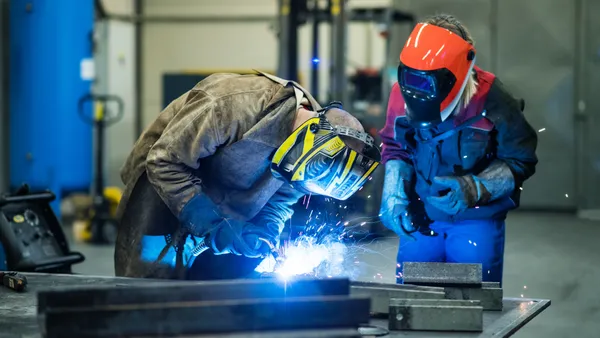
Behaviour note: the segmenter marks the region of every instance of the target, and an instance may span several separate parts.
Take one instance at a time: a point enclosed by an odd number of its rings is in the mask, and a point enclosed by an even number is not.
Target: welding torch
[[[272,255],[276,262],[275,268],[277,267],[282,263],[283,259],[280,255],[276,247],[273,243],[267,239],[260,237],[257,238],[268,246],[270,250],[270,254]],[[199,244],[195,246],[192,250],[192,254],[195,258],[204,252],[209,249],[209,236],[205,236],[200,242]]]

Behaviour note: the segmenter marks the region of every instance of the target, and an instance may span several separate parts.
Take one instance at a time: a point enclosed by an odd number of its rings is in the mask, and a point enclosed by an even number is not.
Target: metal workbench
[[[23,293],[18,293],[6,288],[0,288],[0,338],[25,337],[41,337],[40,331],[37,320],[37,291],[61,287],[68,287],[95,286],[100,285],[107,286],[146,285],[154,283],[164,283],[164,281],[110,277],[71,275],[39,274],[31,273],[26,275],[28,279],[28,290]],[[509,337],[550,305],[550,300],[529,299],[517,298],[519,299],[504,298],[504,311],[484,311],[484,333],[446,332],[434,332],[394,331],[386,337]],[[387,328],[387,320],[373,319],[371,325]],[[247,335],[235,335],[235,337],[250,337]],[[283,337],[286,335],[276,334],[273,337]],[[271,335],[259,334],[260,337],[266,337]]]

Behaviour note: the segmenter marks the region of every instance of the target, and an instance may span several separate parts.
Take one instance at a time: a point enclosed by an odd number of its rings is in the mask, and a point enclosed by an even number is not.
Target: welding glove
[[[178,218],[183,228],[191,234],[198,237],[202,237],[225,218],[221,215],[217,206],[209,197],[204,194],[198,194],[188,201],[180,213]]]
[[[418,228],[412,223],[412,217],[408,211],[409,201],[407,190],[413,188],[410,187],[414,170],[411,165],[401,160],[392,160],[385,163],[385,174],[384,183],[380,213],[380,218],[385,227],[393,231],[400,236],[405,238],[414,239],[410,234]]]
[[[234,219],[227,219],[220,223],[219,227],[208,235],[210,245],[216,255],[228,254],[232,254],[244,256],[251,258],[256,258],[266,256],[271,250],[271,239],[264,229],[251,223],[243,221],[239,221]]]
[[[440,189],[442,196],[431,196],[426,199],[434,207],[450,215],[455,215],[469,208],[488,204],[493,201],[509,195],[514,191],[515,185],[514,177],[508,165],[500,160],[496,160],[487,168],[478,175],[469,175],[453,177],[448,176],[444,177],[435,177],[434,182]]]

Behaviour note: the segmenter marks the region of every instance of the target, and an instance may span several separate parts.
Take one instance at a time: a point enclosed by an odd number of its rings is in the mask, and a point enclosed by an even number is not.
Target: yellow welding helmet
[[[340,200],[346,200],[361,188],[379,164],[381,159],[381,154],[372,137],[367,133],[343,126],[331,125],[326,117],[327,111],[332,108],[341,108],[341,104],[333,103],[318,112],[318,116],[310,119],[295,130],[274,153],[271,165],[271,170],[274,176],[291,184],[294,188],[307,194],[311,193],[330,197]]]

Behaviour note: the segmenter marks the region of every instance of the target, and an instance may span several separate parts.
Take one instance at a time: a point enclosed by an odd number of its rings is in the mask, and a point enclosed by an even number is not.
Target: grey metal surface
[[[392,299],[390,303],[389,330],[403,330],[451,331],[460,331],[479,332],[483,331],[483,310],[479,301],[461,300],[455,300],[407,299]]]
[[[332,18],[331,27],[331,57],[332,63],[330,68],[331,74],[331,80],[330,82],[331,90],[330,94],[331,100],[340,101],[344,103],[348,102],[348,89],[347,85],[348,81],[346,72],[347,58],[348,20],[348,15],[347,0],[330,0],[331,4],[331,14]]]
[[[481,264],[446,263],[403,262],[403,277],[404,283],[411,284],[421,284],[447,286],[450,285],[469,285],[480,286],[482,282],[482,268]]]
[[[65,275],[27,274],[29,290],[25,293],[17,293],[5,288],[0,288],[0,337],[40,337],[36,314],[36,291],[45,290],[68,286],[75,287],[103,285],[107,286],[144,285],[155,283],[164,283],[164,281],[92,276]],[[508,337],[551,304],[549,300],[516,299],[504,299],[504,311],[484,311],[484,331],[481,335],[464,333],[458,335],[450,333],[406,332],[394,332],[388,337]],[[372,320],[371,324],[387,328],[387,320]]]
[[[395,298],[410,299],[444,299],[445,295],[443,291],[425,291],[405,289],[405,290],[390,288],[381,288],[369,287],[351,286],[351,294],[357,296],[367,296],[371,298],[371,313],[384,314],[389,314],[390,300]]]
[[[8,47],[9,43],[8,18],[8,12],[9,2],[0,0],[0,192],[7,191],[9,183],[9,175],[8,168],[9,154],[8,150],[9,134],[8,85]]]
[[[484,310],[492,310],[497,311],[502,310],[503,288],[484,286],[480,288],[463,288],[449,287],[445,288],[445,299],[470,300],[479,300]]]

